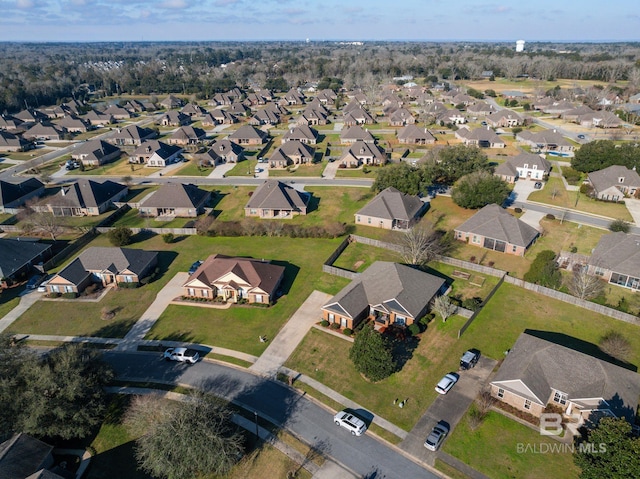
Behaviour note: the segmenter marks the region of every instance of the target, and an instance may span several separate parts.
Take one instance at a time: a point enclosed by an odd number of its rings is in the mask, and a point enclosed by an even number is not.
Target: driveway
[[[540,224],[541,219],[546,216],[545,213],[540,212],[529,209],[527,209],[524,213],[519,219],[525,223],[531,226],[537,230],[537,231],[542,232],[542,228]]]
[[[625,198],[625,204],[629,212],[633,218],[634,222],[636,226],[640,226],[640,200],[631,198]]]
[[[334,179],[336,175],[338,168],[339,164],[337,161],[333,161],[328,163],[323,172],[322,175],[323,178]]]
[[[452,389],[445,395],[439,395],[414,427],[405,440],[398,446],[404,451],[428,464],[433,466],[437,454],[427,450],[424,446],[424,440],[433,427],[440,421],[444,421],[449,424],[451,433],[460,420],[486,383],[497,362],[482,355],[475,368],[465,371],[459,371],[460,379]],[[435,378],[433,382],[434,388],[439,378]]]
[[[222,163],[224,164],[217,165],[214,169],[208,176],[208,178],[224,178],[226,174],[227,173],[237,165],[234,163]]]
[[[0,332],[4,331],[7,328],[38,300],[43,297],[43,293],[40,293],[35,290],[25,290],[19,294],[20,300],[17,306],[8,313],[2,318],[0,318]]]
[[[514,187],[509,199],[511,203],[518,201],[525,201],[532,192],[537,191],[534,187],[535,181],[524,179],[520,179],[514,183]]]

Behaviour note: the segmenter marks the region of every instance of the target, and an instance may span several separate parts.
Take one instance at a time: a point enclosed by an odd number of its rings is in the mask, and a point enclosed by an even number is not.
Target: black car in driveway
[[[476,349],[471,349],[466,351],[461,358],[460,363],[460,369],[465,370],[473,368],[477,363],[480,357],[480,351]]]

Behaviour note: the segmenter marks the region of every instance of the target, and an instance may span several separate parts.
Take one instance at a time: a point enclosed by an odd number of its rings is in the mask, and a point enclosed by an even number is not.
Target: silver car
[[[334,417],[334,421],[336,425],[343,427],[351,432],[351,434],[357,436],[361,436],[365,432],[367,428],[366,423],[359,418],[350,413],[346,411],[342,411],[337,413]]]
[[[449,430],[444,424],[438,423],[432,430],[427,437],[424,443],[424,447],[432,451],[436,451],[441,445],[444,440],[448,434]]]
[[[459,375],[455,373],[449,373],[444,376],[439,382],[435,388],[436,392],[443,395],[447,393],[455,384],[459,380]]]

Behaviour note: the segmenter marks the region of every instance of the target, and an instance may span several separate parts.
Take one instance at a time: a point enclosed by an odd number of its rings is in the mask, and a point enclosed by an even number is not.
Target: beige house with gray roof
[[[588,272],[600,277],[607,282],[631,289],[636,291],[640,289],[640,236],[616,232],[601,237],[591,256],[588,260]]]
[[[515,217],[503,208],[496,204],[491,204],[482,208],[473,216],[459,226],[454,230],[456,239],[470,244],[513,255],[523,256],[526,250],[540,234],[536,229]]]
[[[627,167],[619,165],[613,165],[604,169],[592,172],[588,174],[588,181],[593,186],[595,196],[599,199],[609,201],[620,201],[629,196],[637,196],[640,189],[640,175],[633,169],[628,169]]]
[[[496,132],[489,128],[478,128],[471,130],[465,127],[460,127],[455,133],[456,138],[460,139],[465,145],[476,146],[483,148],[505,148],[506,146],[505,142],[496,134]]]
[[[406,230],[412,227],[418,220],[426,205],[418,196],[409,195],[401,192],[395,188],[389,187],[379,193],[366,205],[355,214],[355,223],[357,224],[392,230]]]
[[[447,286],[445,280],[412,267],[392,262],[376,261],[322,307],[322,318],[332,324],[339,324],[341,328],[354,328],[361,322],[368,319],[373,320],[376,329],[382,329],[392,325],[402,327],[408,326],[417,321],[428,312],[431,302],[436,295],[443,293]]]
[[[287,219],[297,215],[306,215],[310,194],[298,191],[288,184],[275,180],[267,180],[254,191],[244,209],[246,217],[257,217],[265,219]]]
[[[560,408],[567,417],[573,417],[577,420],[576,427],[586,422],[596,422],[598,418],[605,416],[623,417],[633,423],[640,394],[640,375],[633,371],[626,369],[571,348],[542,339],[544,332],[523,332],[508,353],[491,384],[491,394],[500,401],[539,418],[547,405],[553,405]]]
[[[174,183],[167,183],[162,186],[140,204],[139,211],[140,215],[155,217],[163,216],[166,217],[196,217],[204,212],[204,208],[209,202],[211,198],[211,192],[203,190],[192,184]]]

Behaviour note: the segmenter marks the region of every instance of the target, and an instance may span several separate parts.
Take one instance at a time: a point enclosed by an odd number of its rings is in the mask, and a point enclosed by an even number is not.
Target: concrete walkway
[[[531,226],[537,230],[537,231],[542,232],[542,228],[540,225],[540,220],[545,217],[544,213],[527,209],[524,213],[519,219],[525,223]]]
[[[625,198],[624,200],[627,208],[633,219],[636,226],[640,226],[640,200],[632,198]]]
[[[218,178],[220,179],[225,177],[226,173],[233,169],[236,165],[235,163],[224,163],[216,166],[213,170],[207,177],[210,178]]]
[[[43,293],[39,293],[35,290],[26,290],[20,294],[20,301],[18,305],[3,317],[0,321],[0,332],[4,331],[28,309],[43,296]]]
[[[137,350],[138,343],[143,339],[172,300],[181,295],[182,290],[182,286],[189,276],[186,272],[179,272],[167,283],[157,295],[156,299],[148,308],[127,334],[123,340],[117,347],[121,350]]]
[[[171,173],[185,166],[187,164],[182,161],[176,161],[157,171],[156,171],[147,176],[150,178],[167,176],[171,176]]]
[[[319,320],[319,312],[321,308],[332,296],[318,291],[313,291],[310,295],[282,328],[275,338],[267,338],[270,342],[270,344],[260,357],[257,362],[250,367],[252,371],[272,377],[276,375],[279,369],[293,352],[312,326]]]

